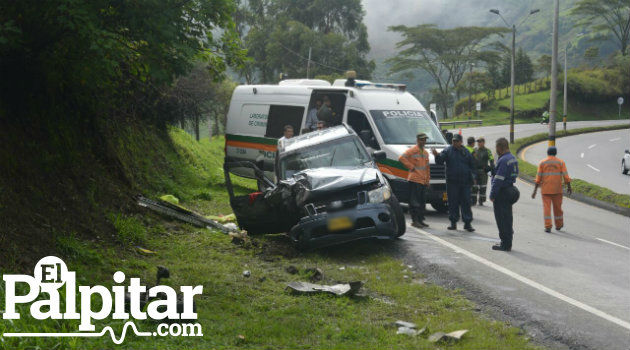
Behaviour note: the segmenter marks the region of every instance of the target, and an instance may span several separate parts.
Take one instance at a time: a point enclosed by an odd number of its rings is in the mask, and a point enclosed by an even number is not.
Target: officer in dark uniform
[[[434,149],[432,149],[436,164],[446,164],[446,175],[449,216],[451,224],[447,229],[452,230],[456,230],[460,215],[461,208],[461,216],[464,223],[464,229],[470,232],[476,231],[471,224],[473,218],[471,208],[471,187],[473,183],[475,175],[475,169],[472,155],[462,144],[462,136],[459,134],[454,134],[452,141],[452,145],[447,147],[440,154]]]
[[[501,243],[493,246],[492,250],[510,251],[512,246],[513,230],[513,223],[512,206],[518,199],[520,195],[519,191],[514,185],[519,171],[517,159],[510,153],[508,140],[504,138],[501,138],[496,141],[496,151],[499,156],[496,166],[495,173],[492,179],[492,186],[490,195],[490,199],[493,203],[494,212],[495,218],[499,232]]]

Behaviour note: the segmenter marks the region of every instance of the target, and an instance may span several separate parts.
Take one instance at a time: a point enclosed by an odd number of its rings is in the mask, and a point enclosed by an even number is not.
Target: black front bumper
[[[316,248],[330,245],[343,243],[366,238],[391,239],[397,236],[397,230],[393,211],[389,205],[385,203],[369,203],[358,205],[354,208],[336,212],[328,213],[321,213],[304,217],[291,229],[290,238],[302,248]],[[351,229],[336,231],[332,232],[328,230],[328,220],[339,217],[347,217],[353,224]]]

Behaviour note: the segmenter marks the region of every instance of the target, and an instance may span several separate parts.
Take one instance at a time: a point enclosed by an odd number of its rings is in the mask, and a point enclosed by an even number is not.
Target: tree
[[[364,12],[360,0],[251,0],[246,4],[241,4],[237,12],[239,20],[248,28],[247,33],[242,33],[248,53],[253,59],[249,76],[258,76],[258,80],[265,82],[274,82],[280,73],[284,73],[293,78],[306,77],[309,49],[311,53],[310,76],[339,74],[351,69],[356,70],[360,78],[369,79],[375,67],[374,61],[368,60],[366,56],[370,49],[367,39],[367,30],[363,22]]]
[[[551,74],[552,59],[550,55],[542,55],[537,59],[537,63],[536,66],[539,72],[543,74],[546,77],[550,76]]]
[[[619,47],[621,54],[624,56],[628,54],[628,47],[630,44],[630,3],[626,0],[580,0],[572,10],[571,14],[582,19],[579,23],[590,27],[593,31],[607,37],[611,34]]]
[[[532,80],[534,71],[532,62],[528,55],[527,55],[523,49],[519,47],[517,51],[515,62],[515,84],[523,84]]]
[[[447,110],[450,93],[457,85],[472,63],[483,62],[496,59],[497,52],[492,45],[482,47],[481,43],[496,34],[501,34],[510,30],[506,28],[474,27],[461,27],[450,29],[439,29],[435,24],[424,24],[413,27],[401,26],[389,27],[389,30],[400,33],[404,39],[397,43],[397,48],[402,49],[397,56],[390,58],[387,62],[391,64],[390,72],[395,73],[419,69],[426,71],[433,79],[437,85],[438,93],[432,94],[439,97],[435,103],[441,103],[442,110],[448,118]]]
[[[584,53],[584,58],[592,65],[596,65],[596,61],[600,55],[599,51],[599,47],[595,46],[591,46],[586,49]]]

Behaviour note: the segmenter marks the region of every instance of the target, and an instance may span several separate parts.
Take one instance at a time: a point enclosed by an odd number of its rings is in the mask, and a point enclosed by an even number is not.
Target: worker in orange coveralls
[[[424,132],[417,134],[417,144],[409,148],[399,157],[399,161],[409,170],[409,174],[407,178],[409,185],[410,194],[409,205],[410,212],[412,219],[412,226],[419,228],[424,228],[429,226],[424,222],[424,214],[426,201],[427,189],[430,178],[430,173],[429,154],[424,148],[427,136]]]
[[[534,191],[531,198],[535,198],[539,185],[541,188],[544,217],[545,232],[550,233],[552,226],[551,206],[553,206],[553,217],[556,229],[559,230],[564,226],[562,206],[563,192],[563,180],[567,187],[568,194],[572,194],[571,180],[568,174],[564,161],[556,157],[557,152],[557,148],[553,146],[548,148],[547,152],[548,156],[539,163]]]

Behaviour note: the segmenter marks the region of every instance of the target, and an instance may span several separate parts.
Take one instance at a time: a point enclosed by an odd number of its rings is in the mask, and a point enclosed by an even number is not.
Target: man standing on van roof
[[[475,231],[471,224],[473,219],[470,202],[471,198],[471,186],[474,180],[474,164],[472,156],[462,145],[462,136],[458,134],[453,135],[452,144],[439,153],[434,148],[432,151],[437,164],[446,164],[446,174],[449,217],[451,224],[448,228],[450,230],[456,230],[460,215],[460,208],[463,221],[465,225],[464,229],[470,232]]]
[[[563,195],[562,190],[563,180],[567,187],[567,193],[572,194],[571,181],[565,163],[560,159],[556,157],[557,152],[557,148],[552,146],[548,148],[547,152],[548,156],[539,163],[535,187],[531,198],[535,198],[538,187],[540,186],[542,195],[544,218],[545,232],[550,233],[552,226],[551,210],[552,204],[556,229],[559,230],[563,227],[563,218],[562,203]]]
[[[424,215],[426,200],[427,187],[429,184],[430,177],[429,154],[424,148],[427,136],[424,132],[417,134],[417,144],[406,150],[398,159],[409,171],[407,179],[409,184],[410,197],[409,202],[410,213],[412,218],[412,226],[419,228],[429,227],[424,221]]]
[[[317,130],[317,126],[318,120],[317,114],[322,105],[322,101],[319,97],[315,101],[315,105],[308,112],[305,124],[305,130],[306,128],[309,132],[312,131]]]

